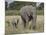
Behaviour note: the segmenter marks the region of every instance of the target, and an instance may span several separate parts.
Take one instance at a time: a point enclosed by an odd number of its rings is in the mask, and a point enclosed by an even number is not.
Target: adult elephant
[[[23,7],[20,9],[20,14],[22,19],[24,23],[24,28],[29,28],[29,21],[33,20],[32,21],[32,26],[31,24],[32,29],[35,29],[36,25],[36,16],[37,18],[36,14],[37,16],[36,11],[36,7],[33,7],[32,5],[28,5]]]

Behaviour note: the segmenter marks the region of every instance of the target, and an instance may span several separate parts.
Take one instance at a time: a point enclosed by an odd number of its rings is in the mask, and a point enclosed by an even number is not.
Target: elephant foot
[[[37,29],[36,28],[36,26],[33,26],[33,30]]]

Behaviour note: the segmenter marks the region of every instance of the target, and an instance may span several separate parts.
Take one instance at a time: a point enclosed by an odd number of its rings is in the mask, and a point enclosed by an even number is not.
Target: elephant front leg
[[[26,24],[26,29],[29,29],[29,23],[27,19]]]
[[[34,16],[32,20],[32,29],[35,30],[36,28],[36,16]]]

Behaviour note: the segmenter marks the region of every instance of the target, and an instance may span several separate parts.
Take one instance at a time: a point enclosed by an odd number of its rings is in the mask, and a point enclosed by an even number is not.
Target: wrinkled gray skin
[[[31,6],[33,5],[27,5],[29,6],[25,6],[20,9],[20,13],[21,17],[24,22],[24,26],[25,28],[29,28],[28,24],[29,26],[29,21],[33,20],[32,21],[32,26],[31,24],[32,29],[35,29],[36,23],[36,16],[37,18],[36,13],[36,7]]]

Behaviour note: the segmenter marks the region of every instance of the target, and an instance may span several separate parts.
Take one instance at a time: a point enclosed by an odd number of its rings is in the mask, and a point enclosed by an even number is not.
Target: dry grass
[[[40,15],[37,16],[36,28],[35,30],[31,30],[30,28],[30,30],[26,29],[23,28],[23,24],[21,23],[22,21],[20,16],[11,16],[6,16],[5,21],[6,19],[5,24],[5,30],[6,34],[13,33],[23,33],[27,32],[25,33],[30,32],[44,32],[44,16]],[[18,18],[19,20],[18,28],[16,30],[15,26],[13,29],[12,23],[11,23],[14,18],[15,17],[16,21]]]

